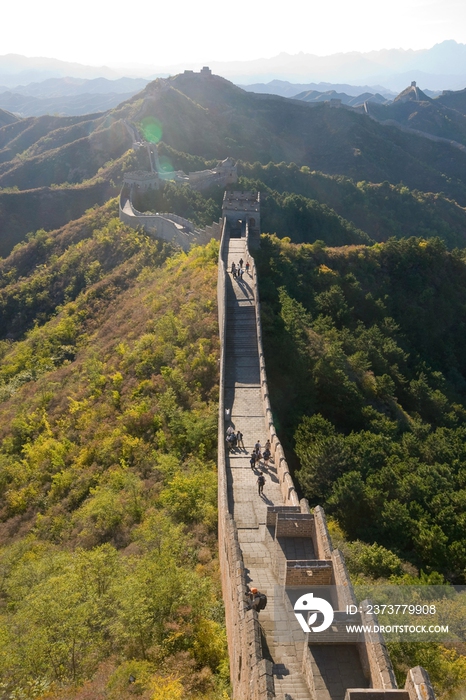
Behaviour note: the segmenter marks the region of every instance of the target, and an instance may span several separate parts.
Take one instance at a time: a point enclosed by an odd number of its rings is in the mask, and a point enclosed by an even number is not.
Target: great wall
[[[411,700],[434,700],[435,696],[426,671],[419,666],[409,671],[404,689],[398,689],[387,649],[381,634],[355,635],[352,639],[340,631],[347,621],[347,607],[356,601],[342,553],[332,547],[323,509],[317,506],[311,513],[306,499],[299,500],[274,424],[269,398],[262,342],[259,293],[253,251],[260,243],[260,199],[250,193],[230,192],[225,194],[218,271],[218,307],[221,344],[219,415],[218,424],[219,534],[220,559],[234,700]],[[330,602],[335,612],[332,628],[318,634],[304,633],[295,616],[293,606],[300,594],[312,592]],[[257,474],[251,471],[249,456],[257,439],[271,442],[272,464],[266,471],[265,499],[259,497],[256,488]],[[259,613],[248,606],[247,590],[253,585],[268,596],[267,608]],[[225,438],[228,425],[243,432],[245,449],[227,452]],[[241,258],[250,262],[250,271],[240,279],[233,279],[228,270]],[[372,623],[368,614],[358,616],[361,625]]]
[[[192,223],[173,214],[142,213],[133,208],[132,197],[136,187],[157,186],[154,172],[127,175],[120,197],[120,218],[133,227],[141,226],[149,233],[188,249],[192,243],[207,243],[212,237],[220,241],[217,288],[219,328],[221,344],[218,428],[218,529],[219,553],[230,662],[230,674],[234,700],[436,700],[427,672],[419,666],[409,670],[404,689],[398,689],[392,665],[382,636],[378,633],[346,633],[347,606],[357,604],[343,555],[332,546],[323,509],[318,506],[311,511],[307,501],[299,498],[275,427],[269,398],[262,341],[258,284],[253,252],[260,244],[260,194],[225,191],[221,221],[203,230],[196,229]],[[294,612],[294,603],[303,594],[312,592],[330,603],[335,613],[331,627],[319,633],[304,632]],[[257,440],[271,442],[272,458],[267,468],[263,499],[256,492],[257,471],[250,470],[250,455]],[[236,174],[230,161],[221,176],[211,170],[196,179],[229,185]],[[249,605],[248,591],[253,585],[268,596],[267,608],[259,613]],[[244,449],[226,450],[226,432],[228,425],[244,433]],[[249,271],[240,279],[233,279],[228,269],[241,258],[250,263]],[[350,618],[352,624],[372,625],[376,619],[363,612]]]

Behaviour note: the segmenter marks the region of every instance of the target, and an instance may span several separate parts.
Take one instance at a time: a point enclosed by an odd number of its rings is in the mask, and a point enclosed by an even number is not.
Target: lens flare
[[[162,127],[160,123],[153,117],[147,117],[142,120],[141,127],[145,140],[152,143],[157,143],[161,140],[162,136]]]
[[[172,164],[168,157],[164,156],[160,156],[159,159],[159,171],[163,173],[173,172],[174,169]]]

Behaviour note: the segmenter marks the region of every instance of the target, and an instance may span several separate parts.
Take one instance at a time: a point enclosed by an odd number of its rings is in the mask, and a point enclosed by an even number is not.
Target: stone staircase
[[[258,473],[252,471],[249,463],[250,455],[257,440],[264,444],[267,434],[261,393],[255,304],[251,276],[245,273],[242,280],[233,279],[229,273],[227,283],[227,303],[225,377],[225,408],[231,410],[231,426],[243,432],[245,449],[230,452],[227,464],[229,506],[235,520],[249,584],[266,593],[268,600],[267,608],[259,614],[265,655],[272,661],[276,700],[311,700],[311,696],[301,670],[305,638],[292,610],[282,598],[282,590],[273,570],[274,548],[276,544],[266,524],[268,506],[284,504],[274,465],[264,470],[266,481],[263,498],[259,498],[256,482]],[[233,261],[238,264],[239,258],[248,259],[244,238],[230,238],[227,265],[229,272]]]
[[[219,268],[219,315],[222,343],[219,436],[229,425],[243,433],[245,445],[227,452],[222,438],[219,443],[219,546],[233,689],[235,700],[421,700],[436,700],[426,670],[419,667],[409,670],[405,688],[399,690],[382,635],[348,631],[347,622],[374,623],[374,618],[363,613],[349,619],[348,605],[356,602],[343,556],[332,548],[323,510],[318,505],[310,513],[307,501],[299,501],[273,421],[268,395],[259,319],[258,294],[254,268],[239,280],[231,276],[231,264],[248,260],[247,239],[249,232],[248,225],[259,216],[259,196],[234,192],[230,197],[230,218],[225,216]],[[293,606],[300,597],[311,593],[330,602],[334,612],[331,626],[317,634],[310,630],[305,635],[295,615]],[[263,445],[267,439],[271,440],[273,459],[260,467],[267,477],[263,494],[259,495],[257,487],[258,469],[250,467],[250,457],[257,440]],[[248,608],[245,594],[247,585],[256,587],[268,597],[267,607],[259,613]],[[259,228],[255,226],[253,242],[259,245]]]

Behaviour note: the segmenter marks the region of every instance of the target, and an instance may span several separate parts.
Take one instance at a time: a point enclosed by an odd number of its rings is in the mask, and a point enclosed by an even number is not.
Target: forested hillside
[[[276,425],[303,495],[326,507],[335,543],[343,548],[354,579],[466,584],[466,361],[464,352],[466,337],[466,154],[459,149],[383,126],[363,114],[247,93],[220,78],[183,75],[150,83],[145,90],[107,114],[68,118],[44,117],[13,121],[0,128],[0,368],[0,699],[9,700],[38,697],[77,700],[169,700],[226,700],[228,665],[216,552],[216,475],[218,340],[216,309],[217,243],[183,254],[120,223],[116,199],[125,170],[148,169],[147,149],[132,150],[134,136],[157,142],[161,169],[201,170],[228,156],[238,157],[239,188],[261,191],[262,249],[257,253],[267,370]],[[458,700],[466,679],[465,648],[434,645],[391,647],[399,678],[419,662],[430,671],[440,700]],[[219,218],[223,193],[218,187],[202,193],[171,183],[134,199],[140,210],[172,211],[204,226]]]
[[[183,255],[122,225],[115,217],[115,201],[52,234],[39,232],[0,264],[1,289],[0,434],[0,697],[117,698],[223,698],[229,676],[216,549],[216,452],[218,335],[214,289],[218,249],[216,243]]]
[[[244,161],[244,177],[258,180],[280,193],[296,193],[335,209],[338,215],[366,233],[370,240],[384,240],[391,235],[432,235],[422,229],[441,230],[451,246],[462,244],[464,236],[459,208],[466,206],[466,185],[464,181],[466,153],[445,142],[439,143],[380,124],[368,116],[349,109],[335,109],[326,104],[313,105],[280,97],[246,92],[219,76],[182,75],[150,82],[140,93],[104,114],[69,117],[44,116],[21,119],[0,126],[0,255],[7,255],[15,244],[36,228],[53,229],[83,214],[86,209],[117,194],[125,170],[148,169],[147,152],[143,149],[136,153],[131,150],[134,138],[159,143],[163,155],[162,168],[202,169],[207,161],[214,162],[229,156]],[[299,183],[294,173],[281,170],[278,178],[257,168],[253,163],[271,163],[296,163],[299,169],[325,174],[321,180],[303,177]],[[344,242],[360,242],[368,239],[347,229]],[[387,183],[380,192],[370,190],[373,183]],[[408,213],[407,233],[400,230],[407,209]],[[272,215],[270,224],[283,226],[283,217],[275,220]],[[457,124],[445,122],[453,137]],[[42,198],[48,202],[36,216]],[[333,226],[335,244],[341,242]],[[299,240],[310,241],[308,234]],[[359,192],[351,191],[359,184]]]
[[[382,242],[392,237],[398,238],[414,236],[441,237],[449,248],[466,246],[466,210],[444,194],[410,190],[404,183],[393,185],[386,181],[379,183],[364,181],[356,182],[344,176],[331,176],[292,164],[270,163],[265,166],[240,162],[239,167],[241,187],[260,189],[263,203],[262,227],[264,231],[282,236],[289,236],[295,242],[311,242],[322,239],[329,245],[346,245],[352,243]],[[311,214],[322,210],[322,205],[344,220],[339,227],[335,226],[337,217],[332,217],[333,226]]]
[[[263,236],[258,258],[265,356],[275,421],[302,493],[313,504],[321,504],[333,521],[331,528],[335,544],[343,549],[354,580],[384,580],[396,584],[437,584],[443,581],[465,585],[466,567],[466,379],[465,348],[466,258],[465,250],[448,253],[442,240],[412,238],[375,245],[327,248],[320,243],[297,245],[273,236]],[[455,694],[466,683],[465,645],[391,644],[392,657],[401,683],[406,669],[419,663],[428,669],[440,698],[463,697]]]
[[[466,301],[466,258],[463,252],[448,253],[440,239],[407,239],[369,247],[325,248],[317,244],[296,246],[287,241],[265,236],[260,254],[261,290],[268,367],[281,428],[300,460],[298,478],[304,491],[313,503],[321,503],[338,518],[349,538],[381,543],[425,570],[440,570],[448,579],[464,584],[466,562],[464,470],[466,466],[466,368],[465,359],[466,325],[463,312]],[[298,360],[291,367],[288,360],[291,350]]]

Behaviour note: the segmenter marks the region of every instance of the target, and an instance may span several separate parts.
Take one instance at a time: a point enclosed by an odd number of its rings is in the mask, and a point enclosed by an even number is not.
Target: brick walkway
[[[259,617],[265,640],[264,649],[273,663],[276,700],[311,700],[311,694],[302,672],[302,665],[305,637],[294,615],[291,603],[275,575],[277,543],[266,525],[267,505],[280,506],[284,503],[273,463],[264,470],[266,481],[263,498],[258,495],[257,472],[251,469],[249,461],[254,445],[258,440],[263,445],[267,438],[265,419],[261,397],[255,304],[251,286],[252,278],[246,272],[242,280],[234,279],[229,271],[227,282],[227,314],[225,388],[225,408],[231,410],[231,425],[244,434],[244,448],[231,451],[227,458],[227,472],[229,508],[236,522],[239,540],[250,585],[254,585],[268,596],[267,608],[259,613]],[[356,647],[349,645],[321,645],[310,646],[311,667],[316,700],[344,700],[346,689],[367,687],[368,682],[363,673]],[[313,559],[315,555],[310,538],[282,538],[280,544],[287,559]],[[244,239],[229,240],[228,272],[232,263],[248,259]]]
[[[231,423],[236,430],[240,429],[244,436],[244,449],[231,452],[227,461],[229,507],[238,528],[239,540],[250,584],[265,592],[268,598],[267,608],[259,614],[269,654],[274,666],[275,691],[277,700],[312,700],[301,671],[304,637],[288,601],[281,600],[282,595],[276,596],[278,581],[273,572],[273,541],[266,525],[267,505],[284,505],[273,463],[264,472],[266,480],[263,498],[259,497],[257,486],[257,472],[252,471],[249,462],[252,449],[257,440],[264,444],[267,437],[259,380],[259,361],[257,345],[255,306],[251,286],[251,278],[246,272],[242,281],[236,280],[229,273],[227,283],[227,326],[226,343],[225,408],[231,408]],[[247,259],[244,239],[229,239],[228,271],[233,261],[237,264],[240,258]],[[299,553],[304,547],[304,543],[297,542]]]

